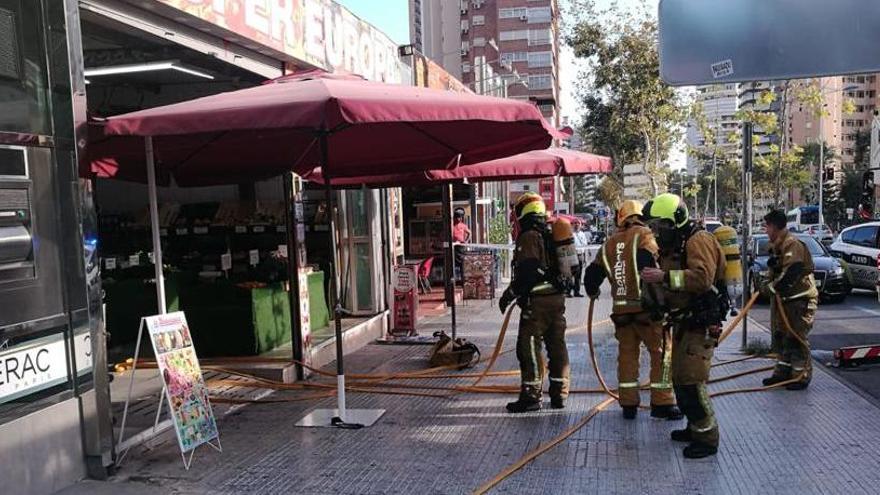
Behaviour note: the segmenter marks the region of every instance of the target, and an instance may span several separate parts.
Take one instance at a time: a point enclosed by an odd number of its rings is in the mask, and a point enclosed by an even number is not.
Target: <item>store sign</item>
[[[544,179],[540,179],[538,186],[540,196],[543,198],[547,211],[554,211],[555,201],[555,182],[554,178],[546,178]]]
[[[67,382],[69,378],[68,373],[68,357],[63,333],[58,333],[53,335],[33,340],[0,352],[0,404]],[[77,335],[74,340],[78,375],[91,371],[92,361],[90,334],[86,331]]]
[[[472,93],[474,92],[448,72],[442,66],[422,55],[417,53],[413,55],[413,69],[414,79],[413,84],[416,86],[449,91]]]
[[[181,452],[187,452],[220,436],[208,397],[208,390],[203,378],[184,313],[177,312],[163,315],[151,316],[144,319],[157,359],[158,367],[164,383],[166,398],[169,405]]]
[[[333,71],[342,70],[362,75],[371,80],[393,83],[401,83],[401,71],[397,45],[386,35],[368,23],[361,20],[345,8],[331,0],[159,0],[159,1],[302,61]]]

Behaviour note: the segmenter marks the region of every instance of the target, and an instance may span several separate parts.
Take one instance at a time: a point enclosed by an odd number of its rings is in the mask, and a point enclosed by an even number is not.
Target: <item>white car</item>
[[[876,221],[853,226],[842,230],[839,236],[834,241],[829,248],[833,255],[847,262],[850,270],[853,287],[871,290],[877,290],[880,258],[880,222]]]

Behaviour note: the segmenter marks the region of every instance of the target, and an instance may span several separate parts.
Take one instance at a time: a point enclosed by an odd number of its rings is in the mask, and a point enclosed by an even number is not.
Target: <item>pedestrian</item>
[[[467,224],[464,220],[465,211],[462,207],[455,208],[453,216],[452,237],[454,244],[454,255],[455,271],[457,274],[456,278],[461,279],[462,275],[462,268],[465,248],[462,244],[466,243],[470,240],[471,232]]]
[[[540,410],[542,405],[542,382],[541,342],[547,346],[551,407],[557,409],[564,408],[569,391],[569,362],[565,339],[566,325],[565,314],[564,282],[560,278],[550,233],[547,224],[546,207],[541,197],[534,193],[525,193],[515,202],[514,211],[521,231],[516,240],[513,261],[513,275],[511,283],[500,298],[499,306],[503,314],[512,302],[516,301],[521,309],[516,349],[521,375],[521,387],[519,397],[516,401],[507,404],[506,409],[513,414]]]
[[[584,282],[585,290],[590,298],[595,299],[599,296],[601,283],[608,277],[613,303],[611,318],[615,326],[615,336],[618,341],[618,386],[619,402],[625,419],[635,419],[640,402],[639,383],[639,360],[642,343],[647,348],[650,358],[651,417],[680,420],[683,416],[675,404],[670,376],[671,340],[666,337],[661,315],[652,314],[644,307],[642,295],[643,289],[639,274],[642,269],[657,266],[658,247],[652,232],[641,220],[642,205],[639,201],[627,200],[618,209],[616,222],[618,229],[601,247],[593,262],[587,267]]]
[[[725,258],[719,243],[713,235],[700,228],[690,219],[686,205],[678,195],[664,193],[646,203],[643,213],[655,235],[660,249],[659,268],[648,267],[642,270],[642,279],[649,284],[657,284],[666,315],[667,323],[673,330],[672,379],[676,401],[687,419],[687,428],[671,432],[671,440],[690,443],[682,451],[685,458],[700,458],[716,454],[719,443],[719,429],[709,397],[707,385],[711,363],[721,330],[721,325],[729,308],[724,280]]]
[[[574,271],[574,278],[573,283],[567,294],[568,297],[583,297],[580,290],[584,270],[586,262],[586,252],[589,242],[587,235],[584,231],[580,222],[573,223],[574,231],[574,243],[577,254],[578,264]]]
[[[769,277],[763,291],[771,300],[771,351],[777,355],[777,361],[772,376],[763,380],[763,384],[767,386],[794,379],[799,379],[785,386],[789,390],[804,390],[809,385],[811,378],[809,347],[805,349],[801,339],[808,344],[807,336],[812,328],[818,303],[818,292],[813,275],[814,263],[808,248],[798,239],[789,233],[786,227],[787,221],[785,213],[774,209],[764,217],[765,227],[770,243],[770,256],[768,260]],[[784,329],[776,298],[778,296],[792,329],[800,338],[794,337]]]

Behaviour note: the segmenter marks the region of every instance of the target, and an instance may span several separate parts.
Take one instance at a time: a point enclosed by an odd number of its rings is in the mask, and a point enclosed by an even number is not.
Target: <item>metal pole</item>
[[[165,314],[167,310],[164,282],[160,228],[159,223],[155,162],[152,137],[148,135],[145,139],[145,154],[146,160],[150,216],[152,240],[153,247],[157,300],[159,314]]]
[[[298,245],[302,240],[297,238],[297,226],[299,220],[292,209],[296,208],[293,187],[293,175],[290,171],[282,176],[285,205],[285,212],[286,238],[288,257],[288,297],[292,351],[292,357],[295,362],[295,371],[297,380],[304,380],[303,357],[303,336],[301,328],[302,317],[299,297],[301,288],[299,284],[299,260]]]
[[[327,166],[329,152],[326,132],[320,136],[321,166],[325,174],[325,200],[327,204],[327,209],[329,224],[329,233],[331,241],[331,261],[329,265],[330,291],[330,305],[332,309],[335,331],[335,338],[337,385],[338,416],[344,423],[346,420],[346,406],[344,360],[344,351],[341,319],[342,309],[339,303],[340,298],[336,276],[336,264],[337,246],[335,228],[335,206],[333,200],[333,192],[331,187],[329,170]]]
[[[713,152],[713,183],[714,189],[713,193],[714,199],[714,215],[717,220],[718,218],[718,188],[717,165],[717,158]]]
[[[824,142],[823,121],[824,107],[820,111],[818,126],[819,124],[819,129],[818,133],[820,142],[820,151],[818,177],[818,200],[819,222],[820,226],[824,224],[823,191],[824,187],[823,183],[824,169],[825,165],[824,158]]]
[[[753,123],[744,121],[743,128],[743,142],[742,202],[743,206],[741,259],[743,273],[743,294],[741,308],[751,298],[751,283],[749,279],[749,258],[748,253],[750,245],[752,223],[751,182],[753,151]],[[748,318],[742,318],[742,347],[746,348],[748,336]]]
[[[452,184],[447,184],[442,186],[442,209],[445,237],[444,271],[446,300],[451,310],[451,335],[454,340],[456,338],[457,326],[456,304],[455,297],[454,258],[454,252],[452,230],[452,214],[453,188]]]

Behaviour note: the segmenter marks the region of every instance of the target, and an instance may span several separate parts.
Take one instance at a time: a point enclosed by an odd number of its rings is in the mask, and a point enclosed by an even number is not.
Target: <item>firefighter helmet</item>
[[[541,196],[532,192],[526,192],[517,199],[514,206],[514,210],[517,220],[520,220],[527,215],[532,214],[537,214],[542,216],[546,216],[546,207]]]
[[[657,196],[651,200],[644,206],[643,213],[644,217],[649,220],[660,219],[665,219],[670,221],[678,228],[682,227],[689,221],[689,213],[686,205],[678,195],[669,193],[665,193]]]
[[[622,227],[627,219],[633,216],[638,216],[642,214],[643,204],[636,200],[625,200],[617,211],[616,223],[618,227]]]

